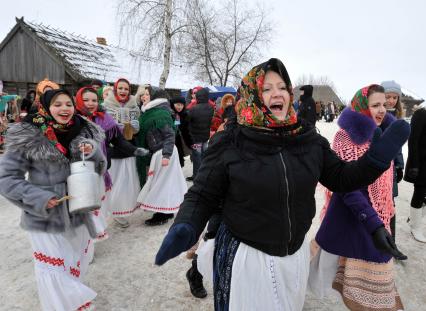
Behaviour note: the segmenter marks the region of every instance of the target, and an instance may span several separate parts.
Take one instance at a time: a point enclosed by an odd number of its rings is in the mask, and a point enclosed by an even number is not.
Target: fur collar
[[[166,98],[158,98],[156,99],[155,99],[146,104],[146,106],[142,106],[142,112],[144,112],[150,109],[158,106],[165,103],[169,106],[168,102]]]
[[[104,107],[112,110],[115,109],[121,108],[123,107],[131,109],[135,109],[133,108],[139,109],[137,105],[135,96],[131,95],[130,94],[129,100],[127,103],[122,106],[116,99],[114,95],[114,92],[110,92],[104,102]]]
[[[370,141],[372,137],[377,126],[373,119],[360,113],[351,110],[351,108],[347,107],[342,112],[338,120],[338,125],[348,133],[352,141],[356,144],[360,145]],[[381,126],[380,126],[382,130],[386,129],[392,122],[396,120],[390,113],[386,113],[385,117]]]
[[[15,152],[23,152],[26,158],[33,161],[48,161],[53,162],[68,163],[70,160],[61,153],[58,149],[54,147],[42,133],[40,129],[31,124],[24,122],[12,124],[7,133],[6,151]],[[71,155],[75,155],[79,154],[78,145],[84,140],[91,139],[100,144],[105,138],[104,132],[99,126],[92,122],[87,120],[87,124],[83,128],[78,136],[71,142],[69,147]],[[78,159],[72,156],[71,160]]]

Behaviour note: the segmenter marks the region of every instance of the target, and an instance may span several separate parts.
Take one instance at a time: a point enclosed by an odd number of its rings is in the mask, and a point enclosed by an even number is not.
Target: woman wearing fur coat
[[[120,227],[125,228],[129,226],[129,223],[125,217],[130,216],[137,208],[136,201],[140,188],[136,166],[136,160],[134,156],[130,156],[116,148],[109,148],[108,152],[111,158],[111,166],[109,170],[114,187],[111,191],[110,200],[111,211],[115,221]],[[134,136],[139,130],[139,124],[138,119],[141,111],[138,107],[134,96],[130,95],[130,82],[124,78],[120,78],[115,82],[113,92],[111,92],[104,102],[104,107],[107,113],[111,115],[122,129],[124,138],[135,145]]]
[[[97,125],[76,115],[72,97],[66,90],[49,90],[41,96],[41,105],[37,113],[29,115],[20,123],[13,125],[8,132],[6,151],[0,162],[0,194],[22,209],[21,227],[28,232],[32,246],[36,277],[40,301],[43,310],[81,310],[89,307],[96,296],[94,291],[82,283],[88,264],[87,251],[91,238],[95,238],[94,225],[88,213],[69,214],[66,201],[58,200],[67,194],[66,180],[70,173],[70,163],[79,160],[83,151],[87,160],[94,161],[97,173],[103,174],[106,168],[106,161],[99,146],[104,138],[103,132]]]

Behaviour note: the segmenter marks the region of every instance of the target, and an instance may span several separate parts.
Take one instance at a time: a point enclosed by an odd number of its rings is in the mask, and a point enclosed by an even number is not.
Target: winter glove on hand
[[[138,132],[140,128],[139,123],[139,121],[137,120],[131,120],[130,123],[131,126],[135,132]]]
[[[397,178],[397,183],[398,183],[402,180],[403,176],[403,169],[401,168],[397,168],[396,172]]]
[[[135,156],[139,156],[142,157],[148,155],[150,153],[149,150],[148,150],[144,148],[137,148],[134,153]]]
[[[375,131],[371,143],[370,147],[367,153],[367,157],[373,165],[380,169],[386,169],[398,153],[403,145],[407,140],[409,136],[410,132],[410,125],[406,121],[402,120],[395,120],[382,134],[382,130],[378,127]]]
[[[196,243],[196,235],[195,231],[192,226],[186,223],[180,223],[172,226],[164,239],[155,259],[155,265],[162,265],[169,260],[177,256],[184,251],[188,250],[192,246]]]
[[[417,181],[416,180],[417,178],[419,173],[419,169],[417,168],[412,168],[407,170],[405,175],[404,180],[411,182]]]
[[[372,237],[374,245],[379,251],[392,255],[395,259],[402,260],[406,260],[407,256],[402,253],[398,250],[396,246],[393,238],[390,234],[385,228],[386,227],[381,226],[373,232]]]

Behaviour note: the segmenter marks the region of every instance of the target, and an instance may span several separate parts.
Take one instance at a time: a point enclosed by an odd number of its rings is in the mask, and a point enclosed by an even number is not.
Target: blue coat
[[[371,234],[379,227],[384,225],[370,201],[367,188],[355,191],[346,193],[333,193],[325,216],[318,231],[315,239],[322,249],[330,253],[346,257],[381,263],[389,261],[392,257],[379,251],[374,247]],[[376,125],[372,119],[359,113],[346,108],[342,113],[338,121],[339,126],[347,132],[354,143],[360,145],[370,140],[374,132]],[[396,119],[388,113],[387,113],[381,127],[383,130]]]
[[[327,212],[316,235],[316,240],[322,249],[330,253],[341,256],[375,262],[387,262],[392,258],[389,255],[382,253],[376,249],[373,243],[371,234],[378,228],[383,225],[383,223],[370,203],[367,190],[360,190],[347,193],[333,193]]]

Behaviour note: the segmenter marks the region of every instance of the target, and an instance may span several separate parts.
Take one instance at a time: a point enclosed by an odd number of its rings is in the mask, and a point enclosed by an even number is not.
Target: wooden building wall
[[[0,80],[8,82],[21,83],[37,83],[45,78],[47,78],[61,84],[65,84],[65,71],[64,66],[60,64],[57,60],[50,56],[45,49],[30,36],[20,29],[14,35],[7,43],[0,52]]]

